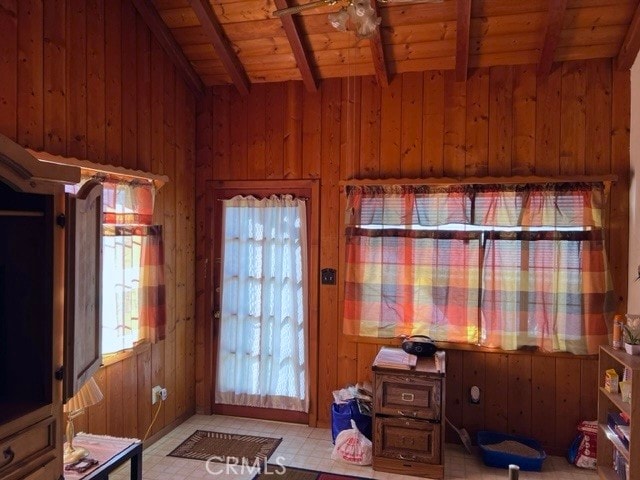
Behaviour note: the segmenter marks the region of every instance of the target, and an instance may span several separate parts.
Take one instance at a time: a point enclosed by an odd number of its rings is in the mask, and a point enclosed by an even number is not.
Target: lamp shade
[[[65,413],[71,413],[79,411],[98,403],[103,399],[103,395],[101,391],[93,377],[91,377],[71,399],[70,398],[63,408]]]

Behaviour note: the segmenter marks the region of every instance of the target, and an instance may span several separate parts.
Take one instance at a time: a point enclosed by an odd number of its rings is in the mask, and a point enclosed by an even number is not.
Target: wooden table
[[[81,446],[85,448],[89,451],[89,457],[97,459],[100,464],[84,473],[80,473],[69,471],[64,471],[64,476],[65,480],[108,480],[110,474],[126,462],[130,460],[130,480],[142,480],[142,442],[137,439],[129,439],[81,433],[74,438],[74,446]]]

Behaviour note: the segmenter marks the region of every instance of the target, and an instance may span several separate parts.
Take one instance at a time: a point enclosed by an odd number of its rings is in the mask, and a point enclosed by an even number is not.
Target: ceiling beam
[[[203,94],[205,88],[202,81],[185,56],[182,50],[150,0],[131,0],[140,15],[179,72],[183,77],[190,89],[198,96]]]
[[[467,80],[467,75],[469,59],[470,39],[471,11],[471,6],[472,0],[457,0],[456,49],[455,71],[456,81],[461,82]]]
[[[377,83],[379,87],[388,87],[390,80],[390,73],[387,66],[386,60],[381,38],[381,24],[376,29],[373,35],[369,40],[373,64],[375,72]],[[376,0],[371,0],[370,3],[375,12],[375,16],[377,17],[379,13],[377,2]]]
[[[247,95],[250,90],[250,83],[243,66],[231,46],[224,33],[220,24],[215,16],[211,6],[207,0],[190,0],[190,3],[206,35],[210,41],[237,89],[242,95]]]
[[[620,70],[627,70],[631,68],[640,50],[640,4],[636,9],[634,16],[627,31],[620,50],[616,59],[616,68]]]
[[[284,30],[286,34],[293,53],[304,84],[306,89],[311,92],[316,92],[318,89],[317,81],[313,73],[308,57],[304,48],[299,30],[292,15],[288,14],[280,17]],[[275,5],[278,10],[290,7],[287,0],[275,0]]]
[[[538,76],[548,76],[551,71],[557,47],[559,43],[563,25],[563,20],[567,5],[567,0],[549,0],[549,4],[544,41],[537,70]]]

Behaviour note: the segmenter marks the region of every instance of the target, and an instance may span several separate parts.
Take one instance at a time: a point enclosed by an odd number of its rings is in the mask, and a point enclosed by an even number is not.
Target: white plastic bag
[[[372,442],[358,430],[354,420],[351,420],[351,429],[343,430],[337,435],[331,457],[334,460],[338,460],[357,465],[370,465],[372,461]]]

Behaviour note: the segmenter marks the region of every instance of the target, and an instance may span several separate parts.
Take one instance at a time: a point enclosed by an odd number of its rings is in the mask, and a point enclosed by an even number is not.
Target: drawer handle
[[[399,459],[404,460],[415,460],[416,458],[416,456],[414,455],[406,455],[400,454],[398,455]]]
[[[4,461],[0,464],[0,468],[1,468],[11,463],[14,459],[15,455],[10,446],[3,451],[3,453]]]
[[[401,400],[407,402],[413,402],[414,400],[414,394],[408,393],[402,393],[401,396]]]
[[[409,417],[417,417],[418,413],[417,411],[411,412],[406,412],[399,410],[398,409],[398,413],[400,416]]]

